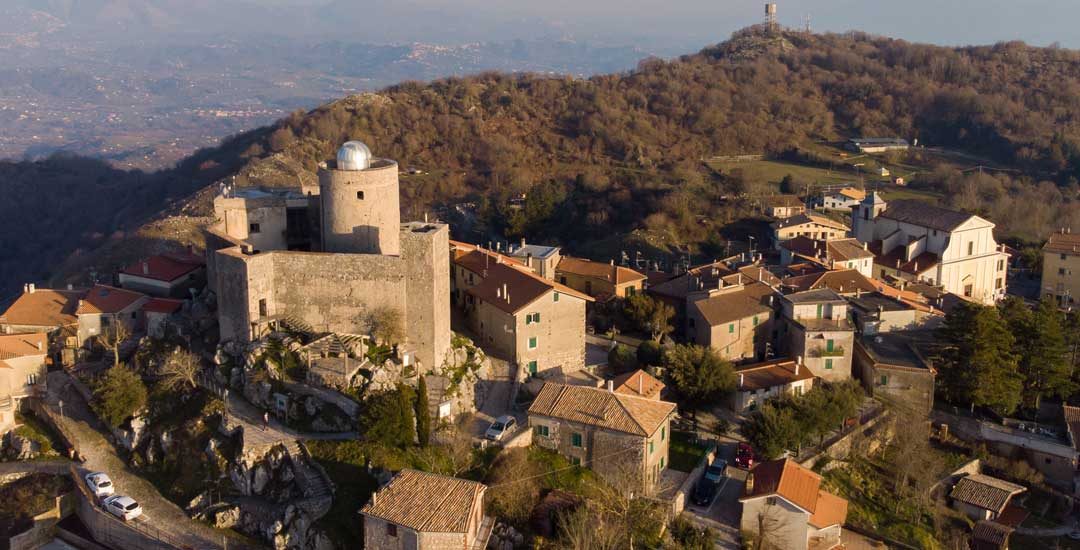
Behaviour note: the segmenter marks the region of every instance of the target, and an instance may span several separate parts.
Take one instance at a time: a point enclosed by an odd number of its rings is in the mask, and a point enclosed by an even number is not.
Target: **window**
[[[582,434],[575,432],[571,434],[571,444],[573,447],[582,448]]]
[[[832,370],[833,368],[833,360],[831,359],[826,359],[825,362],[825,369],[828,370]]]
[[[356,198],[359,200],[364,200],[364,191],[357,191],[356,194]]]
[[[560,276],[559,280],[560,284],[564,284],[563,285],[567,284],[567,278],[564,276]]]
[[[1058,271],[1059,276],[1064,276],[1066,273],[1066,269],[1064,268],[1059,268]]]
[[[803,392],[803,387],[800,385],[793,387],[794,391],[795,396],[801,396]]]
[[[260,317],[268,317],[268,310],[267,303],[266,299],[260,299],[258,302],[258,308]]]
[[[729,326],[729,331],[728,329],[729,334],[734,333],[735,326],[734,323],[730,323]]]
[[[27,377],[27,385],[33,385],[37,384],[37,374],[28,374]]]
[[[1004,260],[999,260],[997,263],[997,271],[1001,271],[1004,270]]]
[[[932,230],[932,236],[936,237],[938,233],[936,229]]]
[[[537,346],[537,337],[530,337],[528,341],[528,348],[531,349],[535,349]]]
[[[528,362],[527,367],[528,373],[531,375],[536,375],[538,369],[537,360],[532,361]]]
[[[626,288],[626,293],[628,297],[632,297],[636,295],[636,287],[632,286]]]
[[[974,254],[974,242],[972,241],[968,243],[968,248],[967,253],[969,256]]]
[[[1067,255],[1063,253],[1063,254],[1060,255],[1060,260],[1064,261],[1067,259]]]
[[[542,425],[538,425],[534,427],[534,434],[541,437],[549,437],[549,427]]]
[[[826,352],[830,352],[834,351],[834,340],[829,338],[826,342]]]
[[[576,457],[571,457],[570,463],[575,466],[580,466],[581,462],[580,458]]]
[[[821,319],[823,316],[823,304],[817,304],[816,311],[816,318]]]
[[[888,378],[885,374],[880,377],[880,381],[879,385],[884,386],[888,385]]]
[[[387,523],[387,535],[391,537],[397,537],[397,527],[396,525],[391,523]]]
[[[654,442],[653,441],[649,441],[649,454],[652,454],[655,450]]]
[[[553,300],[554,302],[558,302],[560,297],[560,293],[556,291],[556,292],[553,293]]]
[[[660,436],[660,440],[663,441],[665,440],[666,432],[666,426],[662,426],[661,429]]]
[[[758,326],[759,322],[758,316],[755,315],[752,319],[752,323],[754,327]]]
[[[1002,280],[1003,279],[999,278],[995,280],[995,289],[996,289],[1000,290],[1002,287]]]
[[[260,224],[258,223],[253,223],[249,224],[249,234],[255,234],[260,233],[261,229]]]
[[[665,467],[665,461],[664,457],[661,457],[660,460],[659,464],[661,469],[664,469]]]
[[[973,295],[973,285],[969,284],[964,286],[964,290],[963,292],[965,297],[972,297]]]

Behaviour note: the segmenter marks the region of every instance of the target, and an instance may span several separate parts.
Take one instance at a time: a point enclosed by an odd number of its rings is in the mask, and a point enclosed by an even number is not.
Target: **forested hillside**
[[[250,133],[184,164],[182,175],[175,171],[144,177],[137,186],[161,185],[162,179],[178,182],[178,190],[235,172],[238,184],[291,185],[314,177],[316,166],[347,139],[364,139],[376,153],[427,173],[402,178],[405,214],[418,216],[438,204],[468,199],[478,203],[482,232],[547,238],[580,250],[638,229],[662,236],[668,244],[706,246],[724,224],[736,221],[746,213],[720,197],[742,190],[735,178],[711,175],[701,168],[701,159],[712,155],[750,153],[786,154],[817,141],[841,140],[854,134],[917,137],[921,145],[952,148],[1015,170],[995,174],[940,169],[921,174],[919,183],[944,192],[948,203],[992,216],[1003,234],[1036,240],[1053,227],[1080,224],[1080,52],[1007,43],[983,47],[945,48],[861,35],[767,35],[750,28],[721,44],[673,61],[644,60],[636,71],[581,80],[543,76],[492,74],[442,80],[427,84],[405,83],[376,94],[352,97],[288,117],[272,128]],[[55,208],[92,200],[78,187],[63,195],[23,192],[12,198],[9,175],[0,184],[12,201],[2,211],[19,219],[0,222],[3,248],[8,251],[9,225],[18,224],[23,239],[46,233],[51,218],[31,215],[45,201]],[[6,274],[5,279],[43,272],[46,267],[31,253],[18,259],[31,270]],[[147,210],[163,207],[164,196],[130,197]],[[506,198],[527,192],[523,210],[505,209]],[[83,232],[105,233],[99,225],[113,220],[87,220]]]

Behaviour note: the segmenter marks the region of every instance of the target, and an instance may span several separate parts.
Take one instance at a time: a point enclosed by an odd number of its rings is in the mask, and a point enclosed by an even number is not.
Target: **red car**
[[[749,469],[753,467],[755,460],[754,453],[751,446],[744,442],[738,442],[734,463],[739,468]]]

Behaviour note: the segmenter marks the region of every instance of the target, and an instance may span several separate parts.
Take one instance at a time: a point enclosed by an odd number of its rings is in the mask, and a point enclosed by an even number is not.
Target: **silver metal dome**
[[[337,169],[351,171],[360,170],[364,170],[370,167],[372,156],[370,149],[363,143],[359,141],[348,141],[339,150],[336,157]]]

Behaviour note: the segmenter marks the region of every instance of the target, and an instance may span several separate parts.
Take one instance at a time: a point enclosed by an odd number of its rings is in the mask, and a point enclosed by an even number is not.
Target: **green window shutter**
[[[556,291],[556,292],[553,293],[553,300],[554,302],[558,302],[559,301],[560,293]]]
[[[528,372],[530,375],[534,375],[537,373],[538,367],[537,362],[538,361],[535,360],[528,362],[527,366]]]
[[[537,337],[530,337],[528,343],[529,350],[530,349],[535,349],[537,346]]]
[[[834,340],[830,339],[828,339],[826,343],[826,350],[831,353],[834,349]]]
[[[758,326],[759,322],[758,316],[755,315],[753,318],[752,323],[753,321],[753,326]]]
[[[884,386],[887,385],[888,381],[888,377],[886,375],[882,375],[880,378],[880,385]]]
[[[822,318],[823,314],[823,305],[818,303],[816,311],[816,316],[818,319]]]
[[[651,454],[653,453],[655,449],[654,446],[654,442],[650,441],[649,442],[649,454]]]
[[[735,326],[734,323],[730,323],[729,326],[729,333],[734,333]]]
[[[666,428],[667,427],[663,426],[661,428],[661,435],[660,440],[663,441],[664,441],[665,437]]]
[[[581,463],[580,458],[576,457],[571,457],[571,464],[575,466],[579,466]]]
[[[831,359],[826,359],[825,362],[825,369],[830,370],[833,368],[833,360]]]
[[[534,321],[535,323],[539,323],[540,321],[540,314],[539,312],[534,314]]]
[[[571,443],[573,447],[578,447],[578,448],[582,447],[582,435],[579,433],[571,433]]]
[[[661,457],[660,460],[660,467],[661,469],[665,468],[665,461],[664,457]]]

